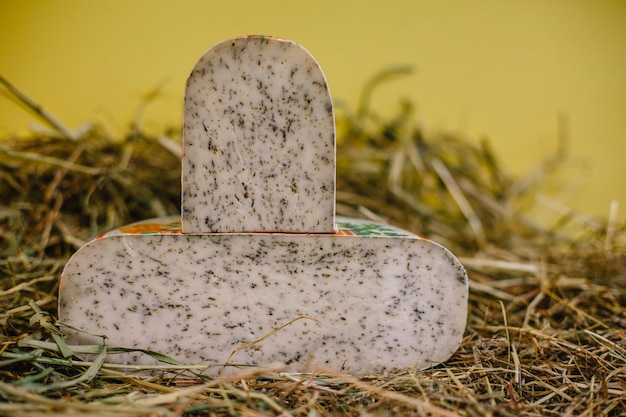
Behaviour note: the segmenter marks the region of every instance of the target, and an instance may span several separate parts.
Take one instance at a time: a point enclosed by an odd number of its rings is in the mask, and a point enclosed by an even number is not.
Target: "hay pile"
[[[415,124],[410,104],[404,104],[394,119],[380,120],[368,110],[366,99],[357,111],[339,110],[338,167],[338,214],[385,220],[439,241],[458,255],[468,270],[470,279],[469,319],[462,346],[448,362],[427,371],[398,370],[390,374],[355,377],[325,369],[313,374],[284,373],[279,370],[245,370],[233,377],[212,379],[166,365],[152,377],[138,377],[134,370],[96,360],[90,364],[77,360],[63,342],[55,319],[58,280],[64,264],[75,250],[96,234],[141,219],[178,213],[180,197],[180,161],[174,132],[155,138],[134,125],[125,137],[111,137],[95,124],[77,134],[71,132],[3,79],[5,88],[55,129],[53,133],[4,138],[0,143],[0,416],[173,416],[270,415],[293,416],[344,415],[384,416],[401,415],[472,416],[529,415],[626,415],[626,232],[612,219],[594,222],[566,209],[547,225],[529,215],[541,199],[536,189],[561,156],[540,166],[542,174],[516,180],[503,170],[486,143],[478,147],[454,135],[425,136]]]

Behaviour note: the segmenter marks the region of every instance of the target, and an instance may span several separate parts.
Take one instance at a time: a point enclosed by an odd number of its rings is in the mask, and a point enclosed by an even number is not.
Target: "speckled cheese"
[[[278,363],[287,365],[287,369],[305,371],[316,364],[360,374],[386,371],[396,368],[424,368],[445,360],[459,347],[465,326],[467,305],[467,280],[462,266],[446,249],[435,243],[389,228],[373,225],[384,232],[374,235],[371,224],[343,219],[354,232],[364,231],[368,236],[284,234],[199,234],[161,233],[141,235],[113,234],[93,241],[78,251],[64,269],[60,298],[60,320],[97,334],[107,334],[109,345],[158,351],[186,364],[216,365],[214,374],[226,363],[265,365]],[[112,361],[134,364],[151,364],[155,361],[141,352],[111,356]],[[69,344],[98,344],[101,340],[86,333],[68,332]],[[288,322],[289,324],[261,342],[231,354],[237,348],[261,338]]]
[[[96,238],[77,251],[65,266],[59,291],[59,320],[71,326],[65,329],[70,345],[101,344],[100,335],[107,335],[108,345],[136,350],[131,353],[110,356],[107,360],[131,365],[154,364],[155,360],[139,350],[159,352],[187,365],[211,365],[208,373],[217,374],[225,363],[262,366],[279,363],[291,370],[306,371],[320,365],[357,374],[387,371],[396,368],[422,369],[447,360],[461,343],[467,315],[467,276],[460,263],[448,250],[431,241],[387,225],[335,217],[335,133],[332,103],[322,71],[308,52],[294,42],[262,37],[245,37],[222,42],[207,52],[197,63],[189,79],[185,99],[182,171],[182,217],[149,220],[117,229]]]
[[[325,77],[317,62],[306,50],[294,42],[266,37],[245,37],[222,42],[205,53],[196,64],[187,82],[184,106],[182,177],[183,187],[182,217],[184,232],[257,232],[261,231],[334,233],[335,194],[335,131],[333,106]]]

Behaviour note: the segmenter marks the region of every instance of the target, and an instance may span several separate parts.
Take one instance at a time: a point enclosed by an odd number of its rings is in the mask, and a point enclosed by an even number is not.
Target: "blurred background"
[[[382,70],[407,65],[414,69],[411,75],[391,80],[373,91],[372,108],[383,117],[397,114],[402,99],[409,99],[416,107],[415,118],[425,132],[448,132],[471,141],[488,139],[506,169],[519,176],[554,154],[562,143],[571,157],[559,178],[552,178],[555,196],[568,206],[593,216],[607,217],[613,199],[626,206],[626,44],[626,0],[534,0],[526,1],[472,0],[305,1],[110,0],[106,1],[0,0],[0,74],[37,101],[73,130],[89,120],[101,122],[114,134],[124,135],[146,95],[158,91],[140,116],[145,130],[162,133],[167,127],[181,126],[184,83],[196,60],[211,46],[230,37],[251,34],[273,35],[293,40],[309,50],[324,69],[335,103],[355,109],[365,83]],[[11,100],[0,87],[0,137],[25,133],[37,119]],[[623,221],[626,207],[621,207],[619,219]]]

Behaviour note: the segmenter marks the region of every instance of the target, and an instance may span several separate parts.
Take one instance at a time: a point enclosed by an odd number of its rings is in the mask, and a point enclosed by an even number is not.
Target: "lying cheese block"
[[[332,234],[182,234],[179,219],[170,218],[145,222],[110,232],[88,243],[71,258],[63,272],[59,298],[59,319],[71,326],[107,336],[109,346],[143,349],[163,353],[184,364],[216,365],[210,372],[219,373],[222,364],[268,365],[279,363],[292,370],[305,371],[317,364],[358,374],[388,371],[394,368],[425,368],[447,360],[459,346],[465,327],[467,311],[467,279],[464,269],[453,255],[440,245],[393,227],[338,217],[339,232]],[[154,364],[154,359],[138,352],[111,356],[107,360],[126,364]],[[87,333],[68,331],[68,344],[99,344],[102,340]]]
[[[288,232],[331,233],[335,232],[335,130],[333,106],[326,80],[320,66],[304,48],[294,42],[273,38],[253,36],[224,41],[207,51],[196,64],[187,82],[184,105],[182,176],[182,228],[185,233],[206,232]]]

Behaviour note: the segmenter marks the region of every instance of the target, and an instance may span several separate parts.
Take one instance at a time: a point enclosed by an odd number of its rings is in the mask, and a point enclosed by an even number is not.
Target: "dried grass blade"
[[[89,167],[77,164],[53,157],[30,152],[20,151],[13,150],[3,145],[0,145],[0,152],[1,152],[10,157],[48,165],[56,166],[89,175],[97,175],[103,173],[100,168]]]
[[[229,355],[225,362],[226,364],[230,364],[231,358],[239,351],[254,345],[270,337],[279,331],[290,325],[295,322],[302,319],[306,319],[311,320],[317,323],[320,322],[316,318],[304,315],[301,315],[290,320],[259,338],[249,342],[243,344],[232,351]],[[225,368],[220,371],[220,375],[222,374]]]
[[[494,259],[489,259],[474,257],[459,257],[459,261],[469,268],[480,271],[484,271],[489,270],[493,271],[514,272],[518,272],[529,273],[538,276],[539,272],[539,267],[531,263],[512,262]]]
[[[75,141],[79,138],[73,133],[55,117],[47,111],[40,105],[36,103],[32,99],[2,76],[0,76],[0,83],[17,99],[56,130],[66,138]]]
[[[433,157],[430,162],[431,165],[439,177],[445,185],[460,209],[468,221],[469,224],[474,233],[476,241],[481,248],[486,244],[486,238],[483,226],[480,220],[471,206],[461,189],[452,175],[440,159]]]
[[[11,399],[13,403],[9,404],[4,404],[0,403],[0,412],[5,411],[10,412],[10,417],[15,417],[22,416],[26,417],[47,416],[58,416],[77,415],[97,417],[118,417],[151,416],[155,415],[153,410],[143,410],[122,405],[116,405],[112,407],[106,407],[101,403],[87,403],[75,401],[68,401],[64,398],[58,399],[54,399],[25,390],[20,387],[16,387],[10,384],[0,381],[0,393],[3,397]]]
[[[430,403],[417,398],[411,397],[398,392],[375,386],[367,383],[358,378],[348,375],[339,373],[333,370],[321,367],[317,371],[334,376],[344,382],[364,391],[381,396],[381,397],[393,400],[415,408],[426,413],[429,413],[435,416],[450,417],[461,417],[458,413],[449,410]]]
[[[34,278],[26,282],[23,282],[5,290],[0,292],[0,297],[2,297],[13,294],[20,291],[24,290],[38,283],[51,281],[58,278],[53,275],[45,275],[40,277]]]

